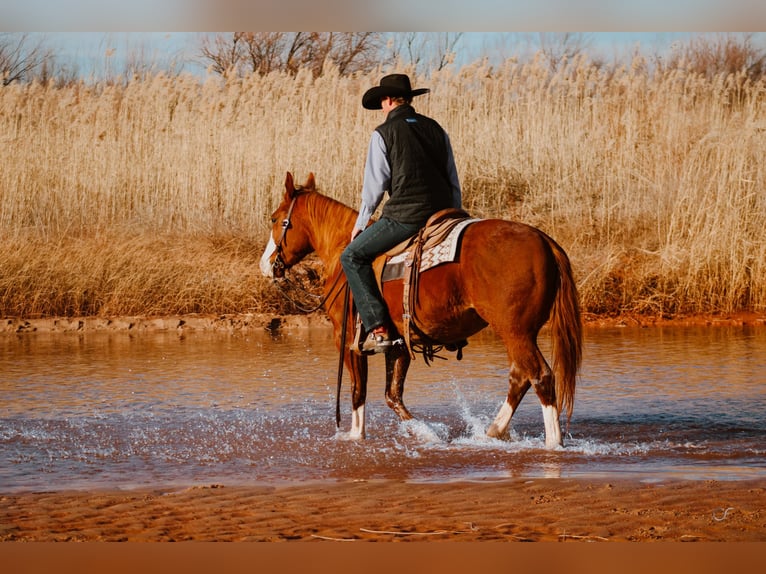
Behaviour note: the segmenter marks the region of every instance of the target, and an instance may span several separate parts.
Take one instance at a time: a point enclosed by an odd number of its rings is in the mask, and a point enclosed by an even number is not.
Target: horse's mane
[[[302,190],[301,193],[306,195],[306,208],[311,220],[317,223],[314,227],[316,247],[322,245],[339,255],[343,248],[349,243],[352,227],[358,215],[358,211],[333,198],[327,196],[315,190]]]

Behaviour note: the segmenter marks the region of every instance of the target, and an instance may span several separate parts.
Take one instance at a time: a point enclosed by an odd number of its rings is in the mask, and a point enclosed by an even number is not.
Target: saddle
[[[434,349],[439,343],[422,330],[418,324],[415,310],[417,301],[419,277],[421,272],[438,264],[455,260],[458,252],[459,236],[466,227],[477,220],[461,209],[449,208],[438,212],[431,216],[417,234],[404,241],[376,259],[373,268],[381,292],[385,281],[403,279],[403,330],[401,334],[410,353],[414,356],[413,335],[417,338],[419,350],[424,356],[427,362],[434,357]],[[447,350],[458,351],[458,359],[462,359],[462,349],[468,342],[462,341],[455,345],[448,346]]]
[[[386,260],[393,258],[398,255],[403,253],[416,244],[420,242],[422,249],[430,248],[442,242],[457,224],[472,217],[466,211],[456,208],[449,208],[437,212],[430,217],[419,232],[391,249],[385,253]]]

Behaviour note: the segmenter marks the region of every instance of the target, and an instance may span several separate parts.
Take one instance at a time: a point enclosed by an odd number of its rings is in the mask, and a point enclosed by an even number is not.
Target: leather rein
[[[314,307],[310,308],[305,307],[289,295],[288,290],[283,288],[283,284],[287,284],[309,296],[316,297],[316,295],[290,281],[286,276],[286,272],[289,267],[282,256],[287,231],[291,226],[291,219],[298,195],[297,193],[291,201],[286,218],[281,222],[282,231],[276,245],[276,255],[272,265],[272,276],[276,285],[285,297],[297,308],[306,313],[314,312],[327,305],[331,305],[339,294],[344,291],[343,310],[341,328],[341,338],[336,390],[336,428],[340,428],[340,396],[341,392],[344,358],[346,351],[347,326],[350,298],[350,291],[347,280],[331,299],[330,297],[340,281],[341,277],[345,277],[344,273],[338,272],[334,281],[330,288]],[[281,271],[282,281],[277,280],[276,270]],[[300,192],[300,188],[296,188],[296,192]]]

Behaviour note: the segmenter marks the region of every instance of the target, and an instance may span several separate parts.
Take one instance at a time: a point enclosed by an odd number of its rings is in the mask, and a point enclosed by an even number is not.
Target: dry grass
[[[9,239],[3,246],[3,273],[0,277],[0,295],[5,315],[36,317],[53,314],[61,316],[121,316],[199,313],[265,312],[279,310],[282,305],[279,295],[273,289],[266,289],[258,268],[261,247],[236,236],[210,236],[185,233],[140,233],[125,230],[77,237],[62,237],[56,242],[32,237]]]
[[[257,259],[266,240],[268,216],[282,194],[285,171],[292,170],[300,181],[313,170],[324,193],[356,206],[369,134],[383,117],[360,107],[361,94],[382,75],[346,77],[331,70],[315,80],[309,72],[293,77],[279,74],[229,81],[156,77],[106,86],[81,84],[58,89],[39,85],[12,85],[0,90],[0,137],[5,155],[0,176],[0,314],[29,315],[219,312],[278,310],[279,298],[257,271]],[[585,310],[597,313],[637,312],[655,314],[766,309],[766,133],[765,86],[736,75],[707,77],[678,69],[651,74],[640,59],[620,70],[601,70],[582,58],[563,65],[553,74],[545,61],[509,62],[497,70],[479,64],[413,80],[432,89],[432,94],[416,99],[416,109],[436,117],[450,132],[464,189],[465,206],[476,215],[519,219],[540,227],[557,239],[571,255]]]

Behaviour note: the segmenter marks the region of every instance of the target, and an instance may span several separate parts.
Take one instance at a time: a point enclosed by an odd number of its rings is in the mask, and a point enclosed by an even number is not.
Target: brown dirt
[[[73,317],[30,318],[8,317],[0,319],[0,333],[49,332],[128,331],[135,332],[160,331],[214,331],[227,332],[265,329],[269,330],[310,328],[331,325],[323,312],[306,315],[284,315],[245,313],[219,315],[186,315],[155,317],[147,316],[123,317]],[[727,314],[711,314],[681,315],[670,317],[659,317],[638,315],[601,316],[585,314],[583,320],[585,328],[598,327],[717,326],[766,326],[766,313],[748,312],[738,312]]]
[[[597,327],[601,326],[610,327],[616,326],[620,327],[631,326],[647,327],[658,326],[743,326],[747,325],[754,326],[766,326],[766,313],[761,313],[749,311],[739,311],[741,312],[713,314],[711,313],[669,316],[625,315],[613,316],[600,316],[585,314],[583,323],[587,327]]]

